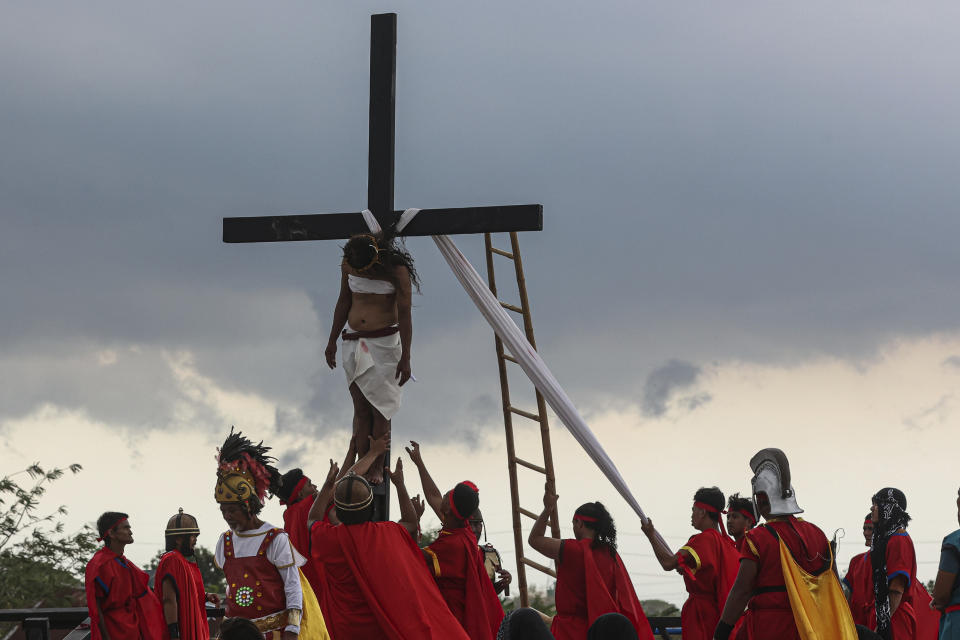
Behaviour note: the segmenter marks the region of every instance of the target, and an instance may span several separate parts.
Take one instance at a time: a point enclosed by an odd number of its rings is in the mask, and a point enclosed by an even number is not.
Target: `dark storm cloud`
[[[668,403],[678,392],[691,389],[699,379],[702,373],[701,368],[688,362],[672,360],[657,368],[649,374],[644,384],[641,405],[641,410],[645,416],[654,418],[663,416],[668,411]],[[698,393],[681,399],[681,406],[688,410],[692,410],[710,401],[711,395],[704,393]]]
[[[960,192],[952,171],[960,159],[960,87],[953,81],[958,8],[948,3],[881,11],[823,3],[796,8],[754,3],[713,9],[618,2],[548,11],[539,6],[496,3],[470,9],[430,2],[399,6],[397,101],[397,207],[543,202],[546,230],[521,237],[540,350],[577,403],[589,411],[622,401],[660,361],[729,358],[783,362],[822,353],[859,357],[890,337],[956,329],[960,306],[955,276],[960,258],[949,240],[960,234],[960,218],[952,214]],[[199,371],[227,390],[260,394],[284,407],[277,428],[309,433],[341,428],[351,414],[340,371],[328,372],[321,359],[337,290],[338,243],[227,246],[220,243],[221,216],[356,210],[365,204],[368,32],[372,3],[301,7],[281,12],[251,3],[140,6],[106,1],[81,6],[28,4],[6,7],[0,29],[1,122],[0,169],[0,297],[5,300],[0,345],[6,399],[0,419],[49,402],[80,406],[93,397],[96,417],[150,426],[132,404],[156,382],[142,412],[162,423],[170,418],[163,350],[189,350]],[[425,286],[417,300],[414,356],[425,378],[403,410],[412,427],[442,438],[499,419],[492,340],[428,239],[410,239]],[[71,369],[47,375],[50,342],[70,351],[141,345],[154,360],[110,378]],[[484,264],[479,237],[455,239],[476,266]],[[465,340],[432,348],[463,327]],[[680,402],[692,408],[708,399],[694,394]],[[493,408],[473,406],[489,395]]]

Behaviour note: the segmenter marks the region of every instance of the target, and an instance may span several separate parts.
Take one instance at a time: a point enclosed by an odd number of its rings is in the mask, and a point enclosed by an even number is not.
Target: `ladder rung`
[[[518,511],[522,514],[527,516],[535,520],[539,518],[541,514],[534,513],[528,510],[518,506]]]
[[[503,250],[491,247],[491,251],[496,254],[512,259],[514,258],[514,254]]]
[[[537,422],[541,422],[541,419],[539,415],[524,411],[511,406],[510,405],[509,411],[516,414]]]
[[[504,359],[514,363],[519,364],[517,360],[512,356],[508,354],[504,353],[503,356]]]
[[[554,570],[550,568],[524,557],[520,560],[526,565],[538,570],[551,576],[555,578],[557,574]]]
[[[500,303],[502,307],[511,311],[522,314],[524,313],[523,309],[514,305],[501,301]]]
[[[541,473],[545,475],[547,472],[545,468],[534,464],[525,460],[515,457],[514,460],[515,463],[522,466]]]

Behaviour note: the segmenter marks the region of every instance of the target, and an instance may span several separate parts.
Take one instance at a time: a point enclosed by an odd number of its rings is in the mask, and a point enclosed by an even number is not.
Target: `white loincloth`
[[[391,335],[373,338],[362,337],[356,340],[342,340],[343,367],[349,385],[355,382],[366,399],[388,420],[394,416],[400,408],[402,393],[396,374],[397,368],[402,351],[399,332]],[[348,324],[346,328],[347,332],[356,332]]]

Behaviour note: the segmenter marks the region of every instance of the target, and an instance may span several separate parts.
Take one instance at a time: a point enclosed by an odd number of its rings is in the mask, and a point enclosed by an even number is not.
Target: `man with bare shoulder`
[[[335,307],[330,336],[325,352],[326,363],[332,368],[336,367],[337,337],[343,338],[342,359],[354,408],[353,431],[359,457],[364,457],[369,446],[370,438],[379,439],[390,432],[392,419],[401,406],[401,387],[411,378],[410,349],[412,337],[411,291],[414,286],[419,290],[419,282],[412,258],[407,251],[395,245],[389,234],[353,236],[343,248],[340,293]],[[366,477],[374,485],[383,481],[383,462],[382,457],[371,465]]]

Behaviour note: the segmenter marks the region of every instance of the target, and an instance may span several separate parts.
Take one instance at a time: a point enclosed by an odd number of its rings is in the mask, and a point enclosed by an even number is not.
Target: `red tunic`
[[[329,601],[332,605],[326,622],[332,637],[338,639],[367,640],[470,640],[442,598],[436,584],[427,570],[422,553],[405,528],[394,522],[370,522],[354,525],[333,525],[322,521],[314,524],[311,534],[313,558],[323,564]]]
[[[912,541],[907,533],[896,533],[889,537],[886,548],[886,568],[888,581],[899,575],[906,577],[906,587],[900,604],[891,618],[891,628],[893,640],[913,639],[917,637],[917,619],[913,605],[912,583],[916,580],[916,573],[917,567],[915,553]],[[871,598],[867,625],[871,630],[875,630],[876,624],[875,602],[873,598],[873,591],[872,566],[870,566],[870,590]]]
[[[771,518],[764,526],[759,526],[746,533],[747,541],[741,553],[741,560],[758,562],[758,570],[754,587],[754,594],[749,601],[743,627],[747,637],[758,640],[766,638],[781,640],[800,640],[787,592],[780,560],[780,547],[777,539],[765,526],[774,529],[791,552],[798,565],[810,574],[819,572],[830,555],[829,543],[821,530],[814,525],[791,516]]]
[[[681,551],[686,551],[692,560],[686,561],[694,575],[684,574],[685,587],[689,595],[681,610],[681,618],[684,640],[711,640],[730,590],[736,577],[739,567],[739,555],[732,540],[722,535],[717,530],[707,530],[691,537]]]
[[[442,529],[437,538],[426,550],[433,560],[431,567],[441,593],[455,617],[459,620],[470,638],[474,640],[491,640],[496,637],[504,612],[492,582],[487,574],[482,553],[471,529],[466,526],[454,529]]]
[[[605,548],[593,549],[591,539],[576,540],[568,539],[563,541],[555,596],[557,613],[553,620],[551,631],[557,640],[585,640],[591,623],[605,613],[619,613],[631,620],[640,640],[653,640],[653,634],[622,561],[618,555],[611,555]]]
[[[872,574],[872,567],[869,550],[852,558],[847,572],[843,580],[851,591],[850,602],[850,609],[855,624],[870,626],[870,617],[873,613],[874,601]]]
[[[308,515],[316,496],[310,496],[289,505],[283,513],[284,527],[289,536],[291,543],[298,552],[307,559],[307,563],[300,568],[310,584],[325,618],[329,617],[328,611],[330,606],[325,597],[323,570],[322,565],[312,559],[310,549],[310,534],[308,528]]]
[[[256,619],[286,611],[286,596],[284,582],[275,565],[267,559],[267,551],[274,538],[283,530],[274,528],[266,533],[256,555],[245,557],[236,557],[233,551],[233,532],[228,530],[224,535],[224,559],[223,570],[229,587],[225,608],[227,617],[241,617],[249,619]],[[273,628],[282,630],[287,624],[284,619]]]
[[[159,561],[154,578],[154,591],[162,602],[162,584],[164,580],[170,580],[176,593],[178,612],[177,618],[181,640],[208,640],[210,636],[206,613],[206,595],[201,572],[195,563],[188,561],[179,551],[175,550],[164,554]]]
[[[91,623],[91,639],[98,640],[102,638],[97,610],[98,601],[106,629],[111,639],[136,640],[167,640],[168,634],[160,602],[148,586],[149,576],[124,556],[116,554],[106,546],[97,551],[87,565],[85,572],[85,587]]]

